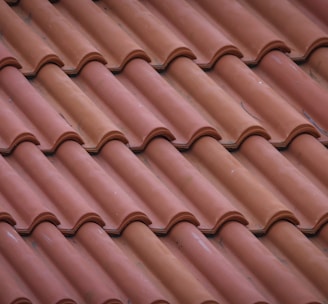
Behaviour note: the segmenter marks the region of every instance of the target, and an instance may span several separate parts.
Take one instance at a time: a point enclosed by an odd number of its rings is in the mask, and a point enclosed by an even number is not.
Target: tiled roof
[[[0,0],[0,303],[238,303],[328,303],[328,91],[328,2],[324,0],[78,0]]]

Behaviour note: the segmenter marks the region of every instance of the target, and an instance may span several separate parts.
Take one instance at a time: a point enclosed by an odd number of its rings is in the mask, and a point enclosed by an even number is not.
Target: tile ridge
[[[62,66],[63,71],[68,75],[75,75],[79,73],[83,68],[85,65],[92,61],[96,61],[101,63],[103,64],[107,64],[107,62],[105,58],[97,51],[93,51],[86,54],[81,58],[74,68],[65,68],[65,66]]]
[[[157,70],[165,70],[170,64],[172,62],[177,58],[180,57],[184,57],[194,60],[197,58],[193,52],[188,47],[184,46],[180,46],[171,51],[172,52],[168,54],[165,60],[161,64],[153,63],[150,62],[151,65]]]
[[[172,229],[178,224],[182,222],[187,222],[192,224],[196,226],[199,226],[200,224],[196,216],[195,216],[190,212],[179,212],[173,217],[171,219],[167,226],[168,227],[161,228],[159,229],[150,227],[151,230],[157,235],[164,235],[168,234],[171,229]]]
[[[191,136],[188,141],[188,142],[182,144],[176,143],[173,142],[173,144],[176,148],[180,150],[184,150],[188,149],[199,139],[206,136],[211,137],[219,141],[219,140],[223,139],[222,138],[215,128],[211,126],[204,126],[195,131]]]
[[[51,212],[42,212],[34,218],[30,224],[30,225],[27,226],[23,228],[24,227],[15,227],[15,230],[21,235],[27,235],[31,233],[38,225],[44,222],[49,222],[55,225],[56,226],[60,225],[60,222],[56,216]]]
[[[5,211],[0,211],[0,222],[7,222],[9,225],[14,226],[16,225],[16,222],[14,218],[10,215],[11,214]]]
[[[14,138],[8,146],[3,148],[0,148],[0,154],[4,155],[8,155],[12,153],[18,145],[24,142],[30,142],[36,145],[40,145],[40,143],[36,137],[30,132],[22,132]]]
[[[239,49],[235,46],[232,43],[231,45],[227,45],[219,49],[214,53],[212,57],[209,61],[205,63],[195,62],[201,69],[206,70],[213,68],[215,66],[216,62],[220,60],[223,56],[227,55],[231,55],[236,56],[236,57],[241,59],[242,61],[243,55]]]
[[[288,146],[294,139],[300,135],[304,134],[308,134],[316,138],[320,138],[320,134],[317,130],[312,124],[308,123],[309,124],[304,123],[295,127],[288,135],[283,143],[274,143],[274,142],[271,144],[277,148],[284,148]]]
[[[243,142],[247,140],[249,137],[254,136],[259,136],[267,140],[270,140],[271,138],[267,131],[261,126],[255,126],[255,125],[249,127],[243,131],[243,132],[235,142],[226,142],[222,140],[220,142],[226,149],[230,150],[234,150],[239,148]]]
[[[254,62],[250,61],[244,61],[246,64],[251,65],[258,64],[265,55],[270,52],[274,50],[280,51],[284,53],[290,53],[291,50],[290,49],[285,43],[280,40],[273,40],[275,41],[271,41],[262,48],[257,55]]]
[[[172,141],[176,138],[175,137],[169,129],[165,127],[158,127],[154,129],[149,133],[147,135],[143,140],[142,144],[138,146],[131,146],[129,143],[128,145],[132,151],[136,152],[140,152],[144,150],[146,150],[145,149],[151,141],[159,137],[162,137],[166,139],[171,142]]]
[[[0,69],[1,69],[7,66],[13,66],[17,68],[17,69],[21,69],[22,67],[21,65],[15,56],[11,54],[11,52],[5,47],[3,43],[0,43]]]

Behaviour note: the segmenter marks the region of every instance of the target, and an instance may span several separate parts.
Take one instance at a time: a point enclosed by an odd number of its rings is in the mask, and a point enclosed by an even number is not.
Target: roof
[[[0,303],[328,303],[328,99],[328,3],[324,0],[201,0],[113,0],[88,1],[0,0]]]

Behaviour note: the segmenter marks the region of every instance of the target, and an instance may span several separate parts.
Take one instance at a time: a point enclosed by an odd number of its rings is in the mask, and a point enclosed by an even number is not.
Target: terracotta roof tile
[[[68,0],[0,0],[0,303],[321,303],[328,302],[328,207],[327,168],[328,164],[327,135],[328,44],[327,2],[323,0],[302,1],[296,0],[219,0],[169,0],[165,1],[131,0],[82,0],[77,2]]]
[[[0,111],[2,118],[2,129],[0,132],[0,151],[4,153],[10,153],[15,146],[24,141],[30,141],[40,146],[40,149],[46,152],[54,151],[59,144],[68,139],[76,140],[77,142],[82,143],[82,139],[48,103],[41,95],[16,68],[8,66],[0,70],[0,101],[2,106]]]
[[[21,68],[21,66],[18,61],[1,42],[0,43],[0,69],[1,69],[6,66],[14,66],[17,68]]]
[[[228,222],[213,238],[207,238],[192,224],[182,222],[175,226],[167,236],[158,238],[143,224],[136,222],[129,225],[119,238],[110,238],[96,223],[87,223],[82,226],[74,237],[66,238],[50,223],[41,223],[31,235],[23,238],[8,224],[0,223],[1,254],[0,259],[4,268],[8,271],[6,279],[0,281],[4,291],[3,298],[11,303],[18,298],[30,299],[32,303],[64,300],[78,303],[90,301],[116,301],[125,304],[128,300],[138,303],[186,303],[234,303],[244,302],[251,303],[323,303],[326,296],[326,281],[328,277],[326,267],[319,269],[319,265],[327,265],[327,256],[313,242],[320,241],[319,237],[311,242],[290,223],[283,221],[275,223],[266,236],[257,239],[246,227],[235,222]],[[315,259],[301,259],[303,255],[308,256],[314,254]],[[281,238],[281,234],[289,235],[287,239]],[[43,279],[35,281],[35,276]],[[187,286],[195,287],[187,291]],[[224,272],[224,276],[216,275]]]
[[[22,68],[22,72],[27,75],[35,74],[44,63],[52,62],[62,66],[63,64],[62,60],[57,56],[42,39],[42,38],[28,28],[23,20],[18,17],[15,13],[4,1],[0,1],[0,30],[3,44],[18,61]],[[31,46],[33,47],[33,51],[30,50]]]
[[[261,77],[279,94],[299,112],[304,117],[316,127],[320,135],[320,139],[323,143],[327,143],[327,129],[328,129],[326,117],[328,108],[326,107],[328,90],[324,88],[312,77],[307,74],[285,55],[277,51],[272,51],[264,57],[261,63],[253,70]],[[285,73],[280,73],[282,69]],[[301,86],[302,90],[299,89]]]

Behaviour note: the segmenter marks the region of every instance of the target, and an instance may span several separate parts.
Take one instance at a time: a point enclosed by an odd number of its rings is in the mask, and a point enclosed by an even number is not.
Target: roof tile
[[[2,42],[0,42],[0,69],[1,69],[6,66],[13,66],[17,68],[21,68],[21,66],[18,61],[16,57],[12,55],[8,49],[6,48]]]
[[[259,137],[254,136],[249,138],[244,142],[239,151],[234,154],[239,161],[255,175],[265,188],[271,191],[275,198],[279,199],[282,203],[292,211],[300,222],[299,226],[302,231],[309,233],[315,233],[323,224],[327,222],[328,218],[327,191],[323,191],[297,169],[297,165],[295,166],[286,159],[274,148],[266,141]],[[313,150],[317,151],[314,143]],[[317,154],[321,152],[318,148]],[[307,135],[299,135],[302,137]],[[324,153],[327,154],[327,149]],[[307,151],[302,152],[307,154]]]
[[[151,64],[157,68],[164,69],[171,60],[179,56],[185,56],[191,58],[196,58],[194,53],[190,50],[186,44],[182,41],[164,24],[150,11],[141,2],[133,0],[134,1],[105,1],[97,1],[96,4],[113,20],[139,45],[143,48],[151,60]]]
[[[272,0],[201,0],[160,1],[136,0],[60,0],[0,0],[0,303],[313,303],[326,303],[328,298],[328,196],[327,179],[328,153],[327,146],[328,30],[326,1]]]
[[[3,44],[18,61],[22,68],[22,72],[26,75],[33,75],[38,71],[43,64],[50,62],[63,66],[63,62],[39,36],[28,28],[27,29],[26,24],[4,1],[0,1],[0,30]],[[33,45],[33,51],[29,50]]]
[[[51,64],[46,64],[39,72],[36,78],[31,81],[32,85],[35,86],[45,99],[52,105],[59,115],[63,117],[74,130],[80,135],[83,140],[85,148],[89,151],[98,151],[109,139],[118,139],[126,143],[127,141],[124,135],[106,115],[96,107],[92,101],[88,97],[58,66]]]
[[[97,48],[107,62],[107,67],[112,70],[121,70],[128,61],[134,58],[141,58],[147,61],[150,61],[150,59],[143,49],[123,30],[119,24],[115,23],[113,19],[108,17],[106,13],[96,6],[92,1],[81,0],[78,7],[71,1],[58,1],[55,6],[65,18],[67,18],[77,31],[87,38],[90,43]]]
[[[10,153],[15,146],[24,141],[29,141],[39,145],[40,149],[46,152],[54,151],[60,143],[68,139],[76,140],[77,142],[82,143],[82,139],[58,114],[39,93],[16,68],[9,66],[0,70],[0,95],[2,123],[1,125],[3,128],[0,132],[1,136],[0,147],[0,151],[4,153]]]
[[[102,55],[94,45],[93,45],[61,14],[56,9],[49,1],[37,0],[26,1],[22,0],[18,5],[13,7],[17,15],[24,21],[25,25],[24,29],[29,29],[29,34],[36,34],[40,39],[45,44],[59,57],[64,64],[62,68],[68,73],[73,74],[77,73],[84,64],[91,60],[97,60],[104,63],[106,62]],[[32,43],[32,47],[34,48],[37,46]],[[70,47],[73,43],[74,47]]]
[[[326,105],[327,103],[328,91],[322,87],[312,78],[308,75],[291,60],[285,55],[277,51],[272,51],[265,56],[258,66],[254,68],[254,71],[262,78],[280,95],[289,103],[304,117],[315,126],[320,135],[320,141],[327,144],[327,132],[328,128],[327,123],[328,108]]]
[[[280,219],[286,219],[298,225],[298,220],[288,206],[283,204],[283,202],[276,196],[245,166],[240,162],[214,139],[207,137],[203,137],[194,144],[191,149],[183,153],[186,158],[190,162],[228,199],[233,206],[243,214],[249,223],[248,228],[255,233],[263,233],[275,222]],[[216,161],[221,159],[225,161]],[[264,143],[267,140],[263,139]]]
[[[285,40],[287,45],[291,50],[289,56],[295,60],[305,59],[315,48],[328,45],[328,32],[326,32],[315,24],[294,5],[289,0],[280,0],[279,3],[273,0],[265,1],[258,0],[252,1],[246,0],[241,2],[250,9],[253,14],[255,14],[256,18],[262,22],[264,26],[268,27],[280,37],[284,42]]]

